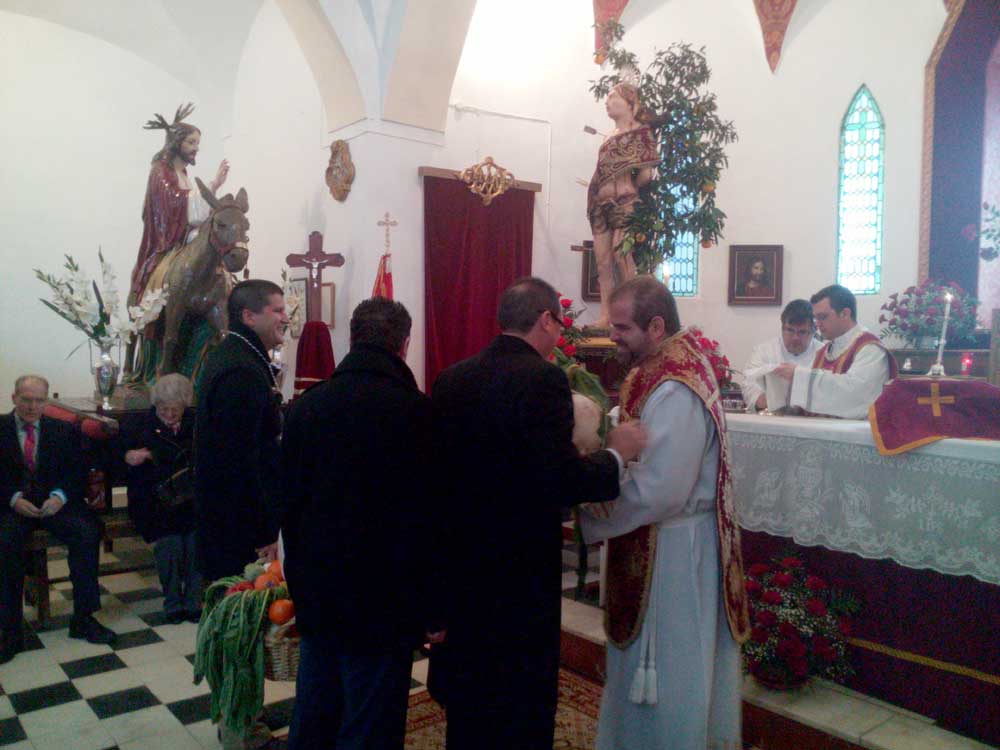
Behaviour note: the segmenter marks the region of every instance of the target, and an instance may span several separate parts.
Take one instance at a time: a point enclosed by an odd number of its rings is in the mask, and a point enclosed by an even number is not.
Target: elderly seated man
[[[785,381],[772,374],[776,367],[785,362],[811,367],[820,344],[815,337],[812,305],[804,299],[795,299],[788,303],[780,315],[781,335],[763,342],[755,347],[744,369],[743,397],[749,411],[776,410],[787,405],[788,386]],[[782,389],[784,394],[779,403],[768,403],[768,384],[772,393]],[[781,389],[774,388],[779,383],[784,385]],[[779,400],[772,396],[771,401]]]
[[[67,545],[74,607],[68,636],[99,644],[112,644],[117,636],[92,616],[101,607],[98,584],[99,550],[104,524],[83,500],[85,465],[81,456],[80,437],[72,426],[42,415],[48,396],[48,382],[38,375],[25,375],[16,379],[13,396],[14,412],[0,416],[0,587],[0,626],[4,630],[0,648],[0,663],[9,662],[23,649],[22,612],[24,576],[24,545],[31,532],[40,528],[47,530]]]

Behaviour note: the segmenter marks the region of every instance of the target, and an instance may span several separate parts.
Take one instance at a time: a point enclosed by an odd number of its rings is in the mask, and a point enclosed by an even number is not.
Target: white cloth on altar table
[[[791,538],[800,545],[825,547],[871,559],[891,559],[904,566],[930,569],[948,575],[970,575],[985,582],[1000,586],[1000,496],[1000,441],[945,439],[897,456],[883,456],[876,450],[869,423],[815,418],[727,414],[735,494],[742,528]]]
[[[620,497],[612,503],[609,518],[596,518],[581,512],[581,529],[587,543],[623,534],[649,523],[659,523],[650,601],[643,628],[655,622],[654,633],[643,632],[627,650],[607,645],[607,678],[602,700],[597,742],[597,750],[703,750],[707,747],[740,747],[740,650],[731,636],[720,594],[721,577],[714,507],[719,446],[713,421],[695,394],[680,383],[668,380],[649,396],[640,417],[650,439],[638,462],[630,464]],[[657,703],[636,705],[628,697],[646,636],[651,636],[650,651],[655,657]]]
[[[856,354],[853,363],[847,372],[838,374],[805,366],[796,366],[792,382],[789,405],[800,407],[812,413],[846,418],[863,419],[867,417],[868,409],[880,394],[884,385],[890,379],[889,354],[881,348],[873,344],[862,347]],[[833,340],[825,358],[829,361],[836,359],[845,352],[857,336],[867,332],[863,326],[857,325],[850,330]]]
[[[789,387],[787,382],[773,376],[767,377],[777,365],[786,362],[810,368],[821,345],[817,339],[811,338],[807,347],[801,354],[795,355],[788,351],[780,335],[775,338],[761,343],[755,346],[743,371],[744,381],[742,388],[743,398],[749,410],[756,411],[755,404],[759,396],[765,393],[768,386],[776,387],[782,385],[780,402],[774,401],[768,393],[768,408],[772,410],[787,405]],[[782,381],[773,383],[770,381]]]

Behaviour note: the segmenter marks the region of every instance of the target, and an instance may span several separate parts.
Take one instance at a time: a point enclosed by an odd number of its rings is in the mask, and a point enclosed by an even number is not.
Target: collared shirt
[[[19,446],[24,456],[25,444],[27,437],[26,423],[15,411],[14,416]],[[39,447],[41,442],[42,424],[41,418],[34,423],[34,449],[32,459],[37,470]],[[62,489],[56,488],[49,494],[58,496],[62,501],[64,505],[67,501],[67,497]],[[22,497],[22,492],[18,491],[11,498],[9,504],[12,509],[18,498]],[[25,458],[27,464],[27,456]]]
[[[839,373],[799,366],[795,367],[789,403],[812,413],[854,419],[866,419],[869,407],[881,392],[883,386],[890,378],[889,355],[880,347],[873,345],[865,345],[857,352],[848,371]],[[832,340],[825,357],[828,361],[837,359],[851,346],[856,338],[867,331],[862,325],[856,325],[852,329]]]
[[[759,396],[765,393],[766,377],[780,364],[786,362],[810,368],[821,343],[812,337],[807,347],[802,353],[797,355],[790,353],[784,345],[781,335],[757,345],[754,349],[744,369],[744,382],[742,388],[744,401],[749,411],[756,411],[756,402]],[[784,403],[769,404],[771,408],[784,407]]]

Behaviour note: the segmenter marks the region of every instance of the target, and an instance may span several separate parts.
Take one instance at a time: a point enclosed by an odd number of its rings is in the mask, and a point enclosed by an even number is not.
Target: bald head
[[[34,424],[39,420],[47,402],[49,385],[46,379],[37,375],[24,375],[16,378],[14,391],[12,398],[16,415],[26,423]]]

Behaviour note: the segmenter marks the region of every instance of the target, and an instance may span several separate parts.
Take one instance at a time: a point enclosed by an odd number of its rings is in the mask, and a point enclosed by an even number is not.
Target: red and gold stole
[[[811,368],[824,370],[839,374],[847,372],[851,367],[858,352],[865,346],[874,345],[886,352],[888,358],[890,373],[890,379],[895,379],[898,374],[898,367],[894,357],[882,344],[879,338],[870,332],[864,332],[857,336],[848,348],[837,358],[833,360],[827,360],[826,355],[830,348],[832,342],[828,341],[817,351]]]
[[[716,507],[724,601],[731,633],[738,643],[744,643],[750,631],[741,552],[740,531],[734,506],[728,440],[719,388],[710,362],[699,348],[696,337],[685,329],[664,341],[658,352],[629,372],[621,388],[621,421],[638,419],[647,398],[663,383],[670,380],[682,383],[697,395],[713,418],[720,445],[717,479]],[[605,629],[609,640],[620,649],[626,648],[638,637],[645,616],[655,559],[657,525],[648,525],[608,541],[608,584]]]

